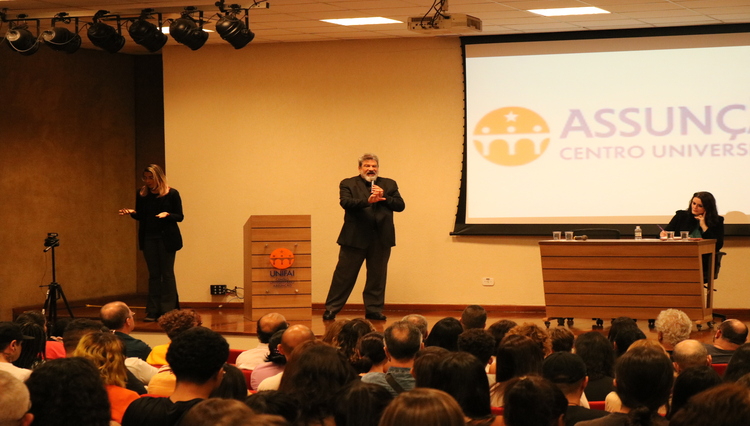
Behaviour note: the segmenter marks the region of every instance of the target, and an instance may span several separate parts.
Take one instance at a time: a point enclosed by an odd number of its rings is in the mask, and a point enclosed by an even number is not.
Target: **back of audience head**
[[[515,377],[530,375],[541,375],[544,355],[540,346],[529,337],[521,335],[507,335],[498,346],[496,354],[496,382],[499,383],[505,382]]]
[[[425,346],[439,346],[454,352],[458,350],[458,335],[463,333],[464,329],[460,321],[452,317],[447,317],[441,319],[432,326],[432,329],[424,342]]]
[[[14,322],[18,324],[29,323],[29,322],[38,324],[44,328],[48,325],[46,319],[44,315],[41,311],[33,310],[27,310],[17,316]]]
[[[33,421],[33,415],[29,413],[31,403],[28,389],[21,380],[14,377],[9,373],[4,371],[0,371],[0,426],[27,426]]]
[[[610,329],[609,329],[607,337],[610,342],[614,344],[615,336],[622,330],[630,328],[638,328],[636,321],[629,317],[618,317],[612,320]]]
[[[497,321],[493,323],[488,327],[488,331],[492,334],[496,341],[496,342],[500,342],[505,336],[509,330],[518,325],[517,323],[511,320],[506,319],[502,319]]]
[[[244,374],[240,369],[233,365],[225,363],[223,367],[224,375],[221,382],[218,387],[213,390],[209,397],[213,398],[233,399],[245,402],[244,401],[248,394],[247,382]]]
[[[435,383],[437,374],[438,366],[443,359],[452,352],[444,348],[437,346],[425,347],[417,352],[411,372],[415,379],[415,387],[436,387]]]
[[[187,412],[179,423],[182,426],[261,426],[288,425],[285,419],[279,416],[256,416],[249,407],[242,402],[233,399],[211,398],[202,401],[195,405]]]
[[[279,346],[281,342],[285,329],[278,331],[272,335],[268,342],[268,346],[269,352],[265,359],[266,362],[271,362],[278,365],[283,365],[287,362],[286,356],[279,351]]]
[[[30,369],[34,368],[43,362],[43,356],[45,352],[46,344],[46,336],[43,327],[34,322],[25,322],[18,325],[22,334],[25,336],[32,337],[32,339],[24,339],[21,348],[20,355],[12,364],[20,368]]]
[[[746,343],[748,332],[748,328],[743,322],[736,319],[728,319],[721,323],[715,337],[719,335],[721,339],[738,346]]]
[[[568,329],[563,327],[558,327],[550,330],[549,334],[551,342],[551,348],[552,352],[571,352],[574,344],[575,338],[574,334]]]
[[[187,330],[202,325],[202,320],[200,314],[191,309],[181,310],[177,309],[168,312],[158,318],[158,324],[166,333],[170,340],[174,340],[178,335]]]
[[[120,301],[116,301],[105,304],[100,310],[100,319],[105,326],[111,330],[119,330],[125,327],[128,319],[132,318],[131,315],[131,310],[128,305]]]
[[[328,344],[334,347],[338,348],[338,337],[339,333],[345,324],[351,320],[342,318],[334,321],[330,323],[326,326],[326,330],[321,339],[323,342]]]
[[[676,344],[672,353],[672,358],[675,370],[679,374],[680,372],[692,367],[707,366],[711,364],[711,357],[708,353],[706,348],[700,341],[688,339]]]
[[[639,340],[646,339],[645,335],[640,329],[636,328],[628,327],[630,328],[625,328],[617,332],[617,333],[614,337],[614,347],[616,356],[620,356],[626,352],[633,343]]]
[[[386,408],[378,426],[465,426],[464,416],[460,407],[453,397],[440,390],[428,388],[416,388],[399,394]]]
[[[166,359],[178,382],[187,382],[197,384],[204,384],[221,373],[222,368],[228,358],[229,352],[229,346],[226,340],[219,334],[205,327],[193,327],[177,335],[172,341],[167,352]]]
[[[598,380],[604,377],[613,377],[615,360],[614,349],[612,343],[600,333],[595,331],[579,334],[574,343],[575,351],[583,360],[586,365],[588,376],[590,380]]]
[[[422,315],[418,314],[411,314],[403,317],[402,320],[410,322],[418,328],[422,335],[423,342],[427,338],[429,333],[428,328],[428,322],[426,318]]]
[[[463,311],[461,317],[460,322],[465,330],[472,329],[483,329],[486,327],[487,313],[483,307],[479,305],[468,305]]]
[[[576,395],[580,400],[580,395],[585,387],[587,380],[586,366],[581,357],[573,353],[561,351],[551,354],[544,360],[542,373],[543,377],[556,385],[566,396],[571,395]]]
[[[494,354],[496,345],[496,342],[490,333],[482,329],[469,329],[460,334],[458,338],[458,350],[469,353],[478,358],[483,365],[487,365]]]
[[[567,410],[568,402],[560,389],[548,380],[538,376],[529,376],[512,379],[507,385],[504,396],[504,407],[503,416],[506,426],[552,426],[563,425],[563,417]]]
[[[34,417],[33,425],[38,426],[109,426],[111,417],[109,399],[101,377],[95,366],[88,360],[78,357],[52,359],[43,364],[33,371],[26,383],[31,397],[31,407],[30,411]]]
[[[689,368],[681,372],[675,379],[668,418],[670,418],[680,409],[685,405],[692,396],[722,383],[721,377],[711,366],[702,366]]]
[[[86,334],[97,332],[104,332],[108,331],[100,321],[83,318],[78,318],[70,321],[67,325],[63,334],[63,343],[67,356],[72,356],[73,353],[78,345],[80,339]]]
[[[520,335],[528,337],[539,346],[545,356],[549,355],[552,351],[552,346],[549,334],[546,330],[533,323],[524,323],[511,329],[506,333],[506,337],[509,335]]]
[[[438,365],[437,371],[434,377],[434,387],[447,393],[454,397],[461,407],[465,416],[471,418],[482,418],[491,415],[489,384],[485,370],[485,365],[472,355],[465,352],[449,352]]]
[[[80,340],[78,345],[73,353],[73,356],[86,358],[96,366],[101,375],[105,385],[112,385],[125,387],[127,380],[127,369],[125,365],[125,350],[124,345],[121,339],[113,334],[101,332],[85,334]]]
[[[334,347],[319,341],[312,340],[302,343],[296,347],[289,358],[280,382],[279,390],[292,396],[300,408],[300,420],[304,422],[318,422],[333,414],[334,395],[346,384],[356,379],[356,374],[353,368]]]
[[[727,382],[734,382],[746,374],[750,373],[750,343],[746,343],[737,348],[731,357],[724,374],[724,380]]]
[[[618,359],[615,369],[615,385],[623,406],[629,408],[629,417],[631,424],[651,425],[651,419],[658,415],[657,410],[668,402],[674,379],[673,368],[669,359],[663,351],[652,346],[640,346],[628,351]]]
[[[706,390],[690,398],[687,404],[673,415],[670,421],[670,426],[746,426],[750,417],[750,390],[737,384],[725,383]]]
[[[343,325],[343,326],[339,332],[337,340],[338,344],[338,348],[344,356],[349,362],[353,363],[357,360],[356,353],[356,346],[360,337],[375,330],[373,326],[368,320],[361,318],[356,318]]]
[[[664,344],[667,349],[671,349],[679,342],[689,339],[692,327],[692,322],[685,312],[675,309],[666,309],[659,313],[655,321],[655,328],[657,332],[658,339],[660,343]]]
[[[259,342],[268,344],[270,339],[277,331],[287,329],[288,324],[284,316],[278,313],[268,313],[259,318],[256,323],[256,329]]]
[[[276,390],[271,390],[267,391],[261,391],[247,396],[244,403],[256,414],[263,414],[283,416],[290,424],[295,424],[299,416],[299,410],[297,404],[291,396],[284,392]]]
[[[384,333],[385,348],[391,359],[398,361],[407,361],[413,359],[422,346],[421,334],[417,328],[409,322],[405,321],[397,321],[387,327]]]
[[[385,350],[385,346],[383,334],[379,332],[370,332],[361,337],[357,343],[357,352],[358,356],[357,360],[353,365],[359,373],[369,373],[374,366],[383,365],[387,362],[387,356]]]
[[[365,383],[359,380],[354,380],[345,385],[338,393],[335,398],[334,417],[336,426],[377,426],[384,410],[393,399],[391,393],[382,386],[371,383]]]

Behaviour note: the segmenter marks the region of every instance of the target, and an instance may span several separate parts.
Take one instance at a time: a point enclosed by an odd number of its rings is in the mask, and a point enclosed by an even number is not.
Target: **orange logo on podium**
[[[270,262],[273,267],[277,269],[286,269],[292,266],[294,262],[295,258],[294,254],[288,249],[284,248],[279,248],[272,251],[269,257]]]
[[[527,164],[539,158],[547,148],[550,141],[549,134],[549,128],[546,122],[540,115],[533,111],[522,107],[504,107],[487,113],[477,124],[472,135],[475,148],[484,158],[496,164],[506,166],[515,166]]]

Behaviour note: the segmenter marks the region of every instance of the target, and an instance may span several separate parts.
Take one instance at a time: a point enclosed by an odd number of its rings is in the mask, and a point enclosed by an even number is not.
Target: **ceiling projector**
[[[407,23],[408,29],[413,31],[433,34],[440,33],[463,33],[468,31],[477,32],[482,32],[482,21],[478,18],[469,15],[457,13],[446,13],[433,16],[428,16],[410,17]]]

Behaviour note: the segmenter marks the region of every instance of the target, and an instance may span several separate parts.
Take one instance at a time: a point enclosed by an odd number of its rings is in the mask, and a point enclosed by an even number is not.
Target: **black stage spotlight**
[[[28,30],[26,25],[22,25],[14,27],[7,32],[5,37],[8,42],[9,47],[13,50],[18,52],[23,55],[28,56],[33,54],[39,49],[39,40]]]
[[[209,37],[208,33],[207,33],[202,30],[202,26],[197,25],[194,19],[189,16],[188,13],[183,13],[181,17],[173,21],[170,26],[170,35],[178,42],[185,45],[193,50],[197,50],[203,46]]]
[[[53,27],[42,32],[42,38],[45,44],[55,51],[63,51],[70,54],[75,52],[80,48],[82,41],[80,35],[72,32],[68,29],[64,27]]]
[[[157,26],[141,17],[130,25],[128,30],[130,35],[134,42],[144,47],[151,52],[155,52],[161,49],[166,43],[168,39],[167,35],[162,32],[160,26]],[[159,19],[159,23],[161,24],[161,19]]]
[[[100,10],[95,14],[93,22],[89,27],[87,34],[90,41],[96,46],[110,53],[116,53],[125,45],[125,38],[121,35],[119,27],[119,17],[118,20],[118,29],[103,23],[98,20],[109,12],[108,11]]]
[[[250,30],[245,23],[230,14],[219,19],[216,25],[216,30],[219,35],[236,49],[240,49],[246,46],[250,42],[252,41],[255,35]]]

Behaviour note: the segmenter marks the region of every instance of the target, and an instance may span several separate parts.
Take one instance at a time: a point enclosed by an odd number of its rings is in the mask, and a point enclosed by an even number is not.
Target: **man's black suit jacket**
[[[378,177],[374,183],[383,189],[385,201],[371,204],[367,201],[371,193],[371,184],[359,175],[342,180],[339,186],[340,192],[340,205],[345,210],[344,223],[337,241],[338,244],[363,249],[367,248],[372,241],[379,239],[384,246],[389,247],[395,246],[395,229],[393,219],[393,212],[402,212],[406,206],[398,190],[397,183],[391,179]]]

